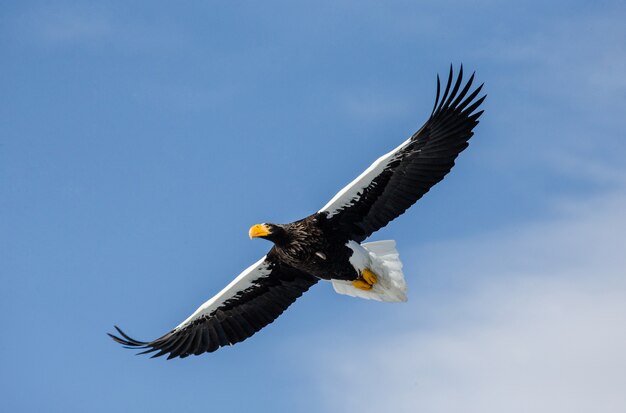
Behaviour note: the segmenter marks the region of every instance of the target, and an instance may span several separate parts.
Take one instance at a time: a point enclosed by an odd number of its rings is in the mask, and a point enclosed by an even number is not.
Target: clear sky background
[[[623,1],[335,1],[289,1],[89,2],[1,2],[0,12],[0,410],[7,412],[205,412],[209,411],[334,412],[626,412],[626,46],[626,7]],[[407,213],[372,238],[397,240],[409,287],[408,304],[377,303],[336,295],[328,283],[317,285],[270,326],[247,341],[212,354],[171,361],[135,356],[105,336],[115,322],[140,339],[153,339],[171,329],[269,249],[268,243],[246,237],[249,226],[260,221],[289,222],[314,212],[381,154],[398,145],[424,122],[433,104],[436,73],[446,74],[450,63],[476,71],[488,94],[484,114],[468,149],[451,174]]]

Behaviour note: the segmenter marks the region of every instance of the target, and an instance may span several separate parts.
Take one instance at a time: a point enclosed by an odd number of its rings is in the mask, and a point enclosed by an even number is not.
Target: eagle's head
[[[287,232],[284,226],[276,224],[268,223],[264,223],[258,224],[252,226],[249,231],[249,238],[261,238],[269,240],[277,244],[282,243],[287,240]]]

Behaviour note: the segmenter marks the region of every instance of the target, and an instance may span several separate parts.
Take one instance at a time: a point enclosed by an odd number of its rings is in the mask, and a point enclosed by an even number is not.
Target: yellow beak
[[[271,232],[267,226],[263,224],[257,224],[253,226],[252,226],[249,231],[249,235],[250,239],[258,237],[268,236]]]

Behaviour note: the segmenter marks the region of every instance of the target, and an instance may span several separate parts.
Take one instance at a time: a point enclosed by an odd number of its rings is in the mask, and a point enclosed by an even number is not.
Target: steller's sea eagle
[[[400,259],[394,241],[362,242],[375,232],[403,213],[451,170],[458,155],[466,148],[483,110],[477,111],[486,96],[478,97],[482,84],[470,92],[474,75],[462,86],[463,70],[462,65],[455,82],[452,67],[442,96],[438,75],[436,98],[432,113],[424,125],[406,141],[374,162],[371,166],[339,192],[319,211],[301,220],[288,224],[263,223],[252,226],[249,232],[250,238],[263,238],[275,243],[268,254],[246,269],[219,293],[200,306],[193,314],[168,333],[152,341],[144,342],[133,339],[116,326],[119,335],[109,334],[115,341],[129,347],[143,350],[140,354],[153,353],[152,358],[168,354],[168,359],[200,354],[243,341],[273,321],[299,297],[321,279],[331,281],[337,293],[369,299],[396,302],[406,301],[406,288]]]

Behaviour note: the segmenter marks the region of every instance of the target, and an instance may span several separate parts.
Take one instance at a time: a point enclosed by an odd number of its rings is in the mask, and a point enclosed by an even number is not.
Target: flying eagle
[[[116,326],[119,335],[108,334],[115,341],[129,347],[143,350],[140,354],[153,353],[152,358],[168,354],[168,359],[200,354],[243,341],[271,323],[299,297],[321,279],[331,281],[336,292],[368,299],[396,302],[406,301],[406,288],[400,259],[394,241],[363,242],[372,234],[403,213],[451,170],[458,155],[466,148],[483,110],[477,111],[486,96],[478,97],[482,84],[470,92],[474,75],[462,86],[463,70],[462,65],[455,82],[452,67],[442,96],[438,75],[436,98],[432,113],[424,125],[406,141],[374,162],[371,166],[339,192],[317,212],[301,220],[287,224],[264,223],[251,226],[249,233],[250,238],[264,238],[274,243],[268,254],[246,269],[219,293],[207,301],[185,320],[168,333],[152,341],[144,342],[133,339]]]

